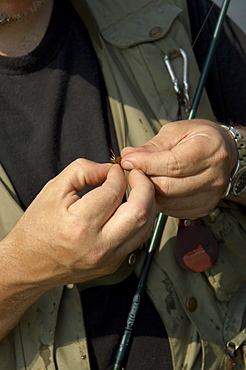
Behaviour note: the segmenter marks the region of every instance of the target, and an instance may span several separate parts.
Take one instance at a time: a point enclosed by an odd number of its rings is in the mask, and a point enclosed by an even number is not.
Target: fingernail
[[[130,162],[129,161],[125,161],[122,163],[122,167],[126,170],[130,171],[130,170],[134,169],[134,165]]]

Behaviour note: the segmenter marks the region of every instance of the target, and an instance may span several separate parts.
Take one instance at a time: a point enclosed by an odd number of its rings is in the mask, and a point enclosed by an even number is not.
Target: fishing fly
[[[112,149],[110,149],[111,154],[110,158],[110,162],[113,164],[119,164],[120,166],[121,162],[121,156],[116,156],[116,155]]]

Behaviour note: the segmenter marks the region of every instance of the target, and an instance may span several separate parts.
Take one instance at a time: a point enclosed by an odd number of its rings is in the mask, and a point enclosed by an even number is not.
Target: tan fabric
[[[97,24],[98,32],[93,31],[92,40],[101,64],[109,95],[120,148],[129,145],[139,146],[152,137],[165,123],[176,119],[177,109],[177,102],[170,79],[163,61],[164,53],[170,54],[182,47],[189,55],[189,73],[190,95],[193,96],[199,75],[189,38],[190,34],[186,2],[182,0],[133,0],[91,0],[87,2],[86,10],[83,14],[84,1],[72,0],[78,3],[81,15],[87,18],[86,24]],[[210,224],[205,217],[202,221],[218,240],[220,248],[220,257],[212,269],[202,274],[197,274],[186,271],[177,265],[173,251],[177,229],[177,220],[173,218],[168,219],[159,250],[156,254],[147,283],[147,290],[166,326],[170,341],[174,370],[224,369],[225,356],[223,350],[224,344],[239,332],[246,303],[245,285],[246,275],[245,263],[246,259],[245,212],[234,206],[230,207],[222,202],[220,215],[214,224]],[[72,289],[58,287],[48,293],[31,307],[22,319],[20,324],[0,346],[0,369],[11,370],[64,369],[69,370],[90,369],[89,364],[82,312],[77,286]],[[1,238],[5,235],[17,221],[22,212],[10,196],[5,185],[0,190],[0,202]],[[94,282],[95,284],[112,283],[119,281],[131,271],[126,260],[119,273]],[[198,112],[199,117],[212,119],[213,116],[205,93]],[[177,73],[181,77],[182,58],[177,57],[171,61]],[[191,298],[197,302],[197,310],[189,311],[189,303]],[[155,27],[161,27],[161,33],[155,37],[151,37],[151,30]],[[138,259],[136,270],[139,274],[144,256],[143,252]],[[238,362],[235,369],[243,369],[242,362]],[[6,175],[2,173],[1,177],[7,185]],[[9,221],[5,221],[6,212],[10,214]],[[96,18],[90,23],[91,13]]]
[[[23,212],[21,208],[18,203],[17,196],[16,196],[12,185],[5,172],[3,168],[0,163],[0,240],[3,239],[14,226],[20,217],[22,216]]]

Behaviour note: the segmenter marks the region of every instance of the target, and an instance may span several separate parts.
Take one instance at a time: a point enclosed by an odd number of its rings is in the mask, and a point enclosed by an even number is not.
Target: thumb
[[[146,144],[142,146],[137,148],[133,147],[125,147],[121,152],[121,167],[125,170],[130,171],[135,168],[136,169],[140,169],[145,173],[146,173],[146,169],[144,163],[144,153],[152,152],[149,150],[148,145],[147,146]]]

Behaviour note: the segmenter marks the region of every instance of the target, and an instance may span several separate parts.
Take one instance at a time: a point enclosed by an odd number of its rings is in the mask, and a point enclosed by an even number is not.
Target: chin
[[[10,23],[17,20],[25,18],[31,14],[35,13],[42,5],[45,0],[9,0],[8,2],[0,0],[0,16],[2,20],[2,22],[0,20],[0,23],[6,23]]]

